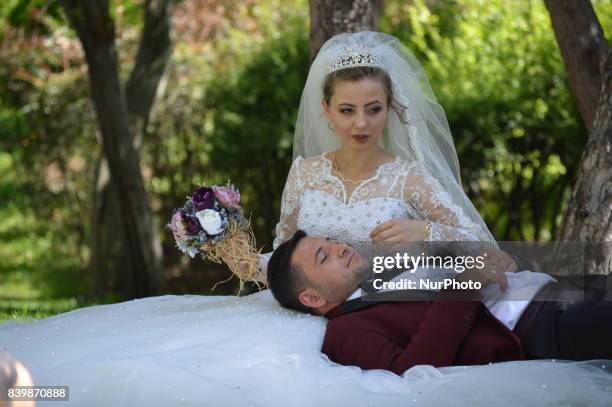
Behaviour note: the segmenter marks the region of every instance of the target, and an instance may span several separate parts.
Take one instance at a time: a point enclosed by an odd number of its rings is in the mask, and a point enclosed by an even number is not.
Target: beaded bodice
[[[432,221],[432,240],[481,240],[483,233],[479,226],[466,217],[461,209],[453,203],[434,177],[430,176],[418,162],[410,163],[398,157],[390,162],[380,165],[374,175],[360,183],[348,195],[346,186],[340,178],[334,174],[331,160],[324,154],[306,159],[299,157],[292,164],[283,194],[280,219],[276,229],[275,248],[290,237],[298,228],[306,231],[308,235],[327,237],[356,246],[366,245],[370,242],[369,233],[378,225],[391,219],[404,218]]]

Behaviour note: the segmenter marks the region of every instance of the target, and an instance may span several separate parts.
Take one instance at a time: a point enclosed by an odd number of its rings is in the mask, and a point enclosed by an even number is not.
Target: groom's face
[[[368,264],[359,253],[349,246],[344,244],[338,244],[324,238],[307,236],[300,240],[292,256],[291,262],[300,268],[312,286],[330,302],[341,302],[349,296],[368,275]]]

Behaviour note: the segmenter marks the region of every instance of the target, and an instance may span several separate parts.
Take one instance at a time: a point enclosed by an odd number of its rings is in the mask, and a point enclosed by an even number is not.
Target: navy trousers
[[[608,276],[598,276],[588,281],[589,286],[584,293],[587,300],[576,301],[550,300],[546,301],[542,299],[558,296],[567,287],[571,287],[575,282],[563,280],[547,285],[530,305],[522,316],[515,328],[515,332],[520,337],[525,351],[530,358],[545,359],[553,358],[571,360],[612,359],[612,301],[603,299],[610,298],[606,291],[612,278]]]

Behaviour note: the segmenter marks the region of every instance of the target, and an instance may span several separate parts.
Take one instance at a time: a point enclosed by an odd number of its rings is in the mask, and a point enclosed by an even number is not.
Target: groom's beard
[[[371,278],[372,274],[372,266],[370,261],[366,259],[364,259],[364,264],[356,273],[356,285],[355,289],[356,289],[363,283]]]
[[[321,292],[328,302],[333,303],[342,303],[354,292],[358,289],[361,284],[369,279],[371,275],[371,269],[369,261],[365,261],[363,266],[354,272],[351,279],[347,280],[345,284],[334,286],[336,287],[324,286],[320,286],[316,288]]]

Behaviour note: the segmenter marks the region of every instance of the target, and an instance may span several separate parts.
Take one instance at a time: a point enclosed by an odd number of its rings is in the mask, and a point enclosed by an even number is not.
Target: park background
[[[42,317],[88,305],[159,294],[235,294],[238,281],[232,279],[212,289],[215,283],[231,277],[227,268],[180,254],[165,226],[173,211],[198,184],[231,182],[239,188],[260,247],[270,251],[285,178],[291,163],[293,126],[309,65],[310,14],[307,0],[182,0],[172,6],[168,21],[171,38],[167,54],[149,114],[137,132],[138,162],[152,214],[153,229],[161,244],[162,273],[160,286],[144,290],[128,268],[129,258],[121,241],[120,208],[101,226],[98,219],[108,208],[104,195],[110,177],[104,164],[101,137],[92,99],[84,51],[59,2],[43,0],[7,0],[0,5],[0,320],[28,317]],[[423,64],[440,103],[445,108],[458,153],[464,187],[498,240],[552,241],[556,240],[589,133],[578,111],[544,0],[385,0],[378,11],[377,30],[399,37]],[[145,0],[114,0],[110,4],[121,83],[130,86],[144,25]],[[612,29],[612,1],[593,0],[593,7],[605,33]],[[95,244],[99,253],[116,252],[114,257],[96,255]]]

